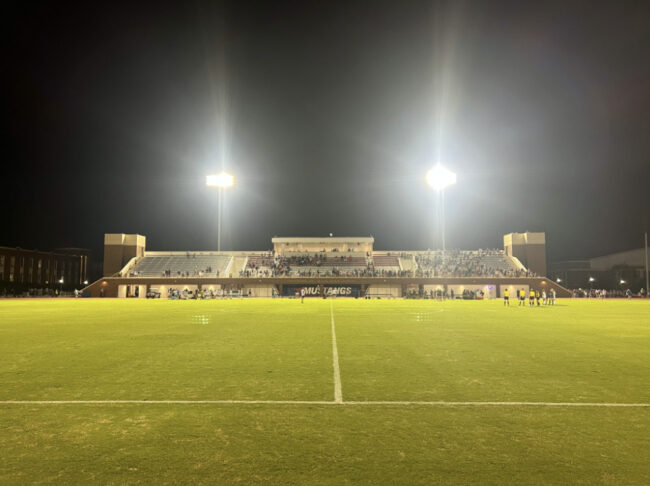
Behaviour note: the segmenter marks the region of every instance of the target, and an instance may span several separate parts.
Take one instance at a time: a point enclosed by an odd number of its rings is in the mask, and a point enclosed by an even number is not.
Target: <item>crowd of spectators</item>
[[[210,265],[204,269],[199,269],[196,267],[191,271],[178,271],[174,273],[169,269],[162,272],[162,277],[187,277],[202,276],[213,275],[219,278],[220,272],[218,269],[215,272]]]
[[[482,249],[473,251],[451,250],[411,254],[407,252],[398,253],[401,259],[414,258],[417,267],[415,271],[392,268],[376,267],[370,252],[363,257],[342,255],[336,256],[324,253],[307,254],[291,256],[282,256],[271,253],[263,254],[250,259],[245,269],[240,272],[240,277],[281,277],[285,276],[314,277],[340,276],[351,277],[475,277],[534,277],[534,273],[514,266],[507,258],[502,250],[492,249]]]
[[[534,277],[534,273],[524,269],[514,267],[506,260],[506,256],[502,250],[494,249],[481,249],[469,251],[458,250],[430,251],[423,254],[415,254],[414,258],[417,266],[416,276],[429,277]]]
[[[339,255],[335,256],[323,252],[318,253],[287,256],[273,255],[272,253],[257,255],[249,259],[245,269],[240,272],[240,277],[358,277],[381,277],[412,276],[412,272],[389,268],[381,268],[375,267],[371,253],[367,252],[365,256],[351,255]]]
[[[572,289],[571,292],[573,298],[594,298],[598,299],[613,298],[622,298],[645,297],[647,292],[642,287],[639,292],[635,293],[628,289],[625,290],[621,289],[606,290],[608,289],[585,289],[580,288],[576,289]]]
[[[162,271],[161,274],[162,277],[194,277],[198,276],[200,277],[204,276],[213,275],[219,278],[220,272],[218,269],[214,271],[210,265],[204,269],[199,269],[196,267],[192,270],[183,271],[179,270],[175,272],[173,272],[169,269]],[[141,276],[141,272],[134,270],[129,272],[127,276],[130,277],[136,277]],[[121,276],[121,273],[117,275]]]

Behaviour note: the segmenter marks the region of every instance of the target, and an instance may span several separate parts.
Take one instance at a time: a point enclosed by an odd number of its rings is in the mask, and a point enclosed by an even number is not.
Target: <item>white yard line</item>
[[[560,407],[625,408],[650,408],[650,403],[564,402],[537,402],[459,401],[321,401],[295,400],[0,400],[0,405],[119,405],[124,404],[199,405],[203,404],[212,405],[300,405],[347,406],[358,406],[425,407]]]
[[[332,348],[333,362],[334,384],[334,401],[339,404],[343,403],[339,361],[335,328],[335,324],[333,310],[333,304],[331,300],[330,303],[331,328],[332,338]]]
[[[424,406],[457,407],[481,407],[485,406],[492,407],[597,407],[650,407],[650,403],[628,403],[572,402],[532,402],[514,401],[510,402],[490,401],[345,401],[343,405],[359,406],[363,405],[370,406]]]
[[[330,401],[314,401],[292,400],[2,400],[0,405],[11,405],[15,404],[32,405],[54,405],[77,404],[81,405],[86,404],[111,405],[116,404],[161,404],[184,405],[197,405],[204,404],[219,405],[223,404],[266,405],[331,405],[337,403]]]

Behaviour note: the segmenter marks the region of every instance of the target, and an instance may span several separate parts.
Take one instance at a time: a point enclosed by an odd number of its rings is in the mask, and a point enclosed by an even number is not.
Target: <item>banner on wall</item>
[[[324,285],[324,291],[326,296],[357,297],[361,295],[361,289],[359,285]],[[305,289],[305,297],[321,297],[319,285],[306,285],[302,286],[284,286],[284,296],[295,296],[300,294],[301,289]]]

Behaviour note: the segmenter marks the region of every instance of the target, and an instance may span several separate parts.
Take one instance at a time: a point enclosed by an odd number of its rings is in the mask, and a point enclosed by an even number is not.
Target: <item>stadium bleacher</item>
[[[418,253],[414,254],[418,274],[424,276],[466,277],[471,276],[509,276],[516,277],[530,274],[511,257],[506,255],[504,251],[495,249],[487,250],[448,250],[444,252],[438,250]]]
[[[289,256],[275,256],[271,253],[254,253],[239,257],[233,275],[240,276],[268,277],[289,276],[345,276],[414,274],[418,276],[444,276],[455,277],[478,276],[525,276],[530,274],[511,257],[501,250],[448,250],[444,252],[437,250],[432,251],[395,254],[385,253],[375,253],[369,256],[357,253],[347,254],[326,253],[304,254],[296,254]],[[195,253],[189,252],[182,254],[167,254],[145,255],[129,268],[126,276],[133,277],[224,276],[233,260],[233,256],[206,252]],[[413,262],[411,267],[403,269],[401,261]]]
[[[208,253],[189,253],[180,255],[176,254],[160,255],[151,256],[147,255],[141,258],[129,272],[127,276],[136,277],[152,277],[167,276],[171,277],[180,276],[219,276],[224,274],[232,258],[231,256],[227,255]]]

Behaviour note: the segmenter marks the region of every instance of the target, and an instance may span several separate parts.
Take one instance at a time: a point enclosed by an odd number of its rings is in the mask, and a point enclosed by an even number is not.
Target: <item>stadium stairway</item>
[[[232,258],[230,266],[227,270],[227,274],[237,278],[243,270],[244,271],[247,265],[248,261],[248,256],[236,256]]]

